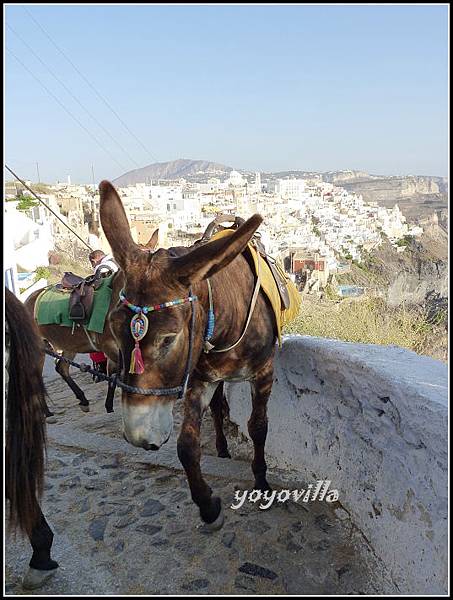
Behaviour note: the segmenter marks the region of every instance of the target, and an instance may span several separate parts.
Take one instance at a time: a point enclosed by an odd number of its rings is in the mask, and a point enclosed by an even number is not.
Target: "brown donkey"
[[[192,498],[199,507],[202,520],[214,529],[222,525],[221,503],[204,480],[200,468],[200,428],[203,414],[214,398],[211,408],[216,413],[217,447],[220,455],[227,456],[226,442],[221,429],[221,393],[217,390],[223,381],[250,380],[252,387],[252,410],[248,428],[254,447],[253,471],[256,489],[268,490],[264,452],[267,429],[267,404],[273,381],[273,361],[277,330],[274,314],[264,294],[259,292],[245,335],[240,340],[245,328],[255,287],[255,276],[242,252],[263,220],[255,214],[230,236],[189,248],[160,249],[153,253],[143,253],[131,237],[128,221],[120,198],[111,183],[104,181],[100,185],[100,219],[114,256],[124,273],[124,283],[120,302],[109,315],[110,327],[119,347],[122,361],[122,381],[131,387],[122,393],[122,410],[125,439],[133,445],[156,451],[169,439],[173,425],[172,409],[177,397],[184,397],[184,417],[177,443],[178,455],[187,475]],[[206,344],[208,329],[213,350],[205,352],[211,346]],[[210,305],[214,310],[215,322],[209,318]]]
[[[73,360],[77,353],[88,353],[99,350],[108,356],[108,370],[110,374],[117,371],[118,351],[116,344],[108,327],[104,327],[104,333],[88,332],[78,326],[72,333],[72,328],[56,324],[37,325],[41,338],[46,341],[55,352],[61,352],[62,357]],[[89,402],[84,393],[69,374],[69,364],[60,359],[56,359],[56,364],[55,368],[58,374],[64,379],[79,401],[80,408],[85,412],[89,411]],[[115,305],[117,296],[122,286],[123,274],[119,270],[114,276],[112,286],[112,299],[109,310]],[[35,303],[42,290],[38,290],[30,295],[24,303],[33,315],[34,313]],[[114,388],[109,384],[105,405],[107,412],[113,412],[113,404]],[[46,416],[52,416],[52,413],[46,405]],[[44,366],[45,354],[41,361],[41,370]]]
[[[38,325],[38,329],[42,339],[47,341],[55,352],[61,352],[63,357],[73,360],[77,353],[89,353],[95,351],[102,351],[108,358],[107,370],[109,374],[117,372],[118,350],[110,329],[106,326],[103,333],[88,332],[79,327],[73,331],[69,327],[56,324]],[[57,358],[55,368],[57,372],[67,383],[79,401],[80,408],[85,412],[89,411],[89,402],[84,393],[69,374],[69,364]],[[123,276],[120,270],[114,276],[112,286],[112,298],[109,311],[116,305],[119,292],[123,285]],[[158,229],[156,229],[149,241],[139,247],[144,251],[153,251],[158,242]],[[109,383],[105,406],[107,412],[113,412],[114,387]],[[30,311],[34,314],[36,300],[43,290],[38,290],[30,295],[25,304]],[[45,411],[48,417],[53,415],[46,404]],[[41,362],[44,367],[44,355]]]

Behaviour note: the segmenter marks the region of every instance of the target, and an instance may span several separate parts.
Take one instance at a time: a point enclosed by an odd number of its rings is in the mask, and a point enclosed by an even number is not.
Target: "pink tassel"
[[[130,364],[130,368],[129,373],[134,374],[142,374],[144,371],[144,363],[140,348],[138,341],[136,341],[135,346],[132,352]]]

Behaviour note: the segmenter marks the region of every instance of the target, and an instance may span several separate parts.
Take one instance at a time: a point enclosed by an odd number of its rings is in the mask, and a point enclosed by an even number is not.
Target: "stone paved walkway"
[[[373,593],[389,589],[381,566],[344,511],[320,502],[306,504],[291,502],[275,504],[268,510],[260,510],[257,504],[245,503],[239,511],[231,510],[235,489],[251,489],[252,481],[249,459],[250,445],[237,437],[231,440],[230,449],[234,459],[221,459],[216,456],[212,421],[207,413],[203,426],[203,471],[215,494],[221,496],[225,515],[225,524],[220,531],[208,535],[199,530],[198,508],[192,503],[186,478],[176,454],[176,439],[181,418],[180,411],[175,411],[175,430],[170,441],[159,452],[146,452],[126,444],[121,435],[120,396],[117,391],[114,414],[104,413],[105,383],[94,384],[89,375],[78,373],[74,376],[91,402],[91,413],[82,413],[66,384],[58,378],[47,382],[51,405],[58,415],[58,424],[48,425],[48,457],[43,510],[54,532],[54,557],[60,564],[59,572],[37,594],[329,594]],[[31,555],[29,541],[19,538],[6,540],[6,594],[24,594],[21,581]],[[269,481],[277,488],[284,474],[270,473]],[[295,490],[304,487],[301,481],[284,486]]]

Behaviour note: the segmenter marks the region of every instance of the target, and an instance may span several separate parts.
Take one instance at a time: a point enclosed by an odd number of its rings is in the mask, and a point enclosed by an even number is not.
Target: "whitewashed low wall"
[[[383,562],[400,592],[408,594],[443,593],[447,592],[447,366],[440,362],[397,347],[355,344],[305,336],[288,336],[277,353],[274,384],[268,410],[269,430],[266,446],[268,465],[293,470],[306,484],[321,479],[332,480],[331,488],[338,488],[340,501]],[[249,383],[227,385],[231,419],[245,435],[251,408]]]

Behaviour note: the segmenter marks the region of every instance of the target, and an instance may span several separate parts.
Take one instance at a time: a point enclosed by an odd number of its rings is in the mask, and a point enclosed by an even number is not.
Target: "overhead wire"
[[[44,207],[48,210],[68,229],[87,247],[92,251],[94,249],[72,228],[51,208],[21,179],[16,173],[5,164],[5,168],[30,192],[36,199],[44,205]]]
[[[90,117],[104,132],[123,152],[136,167],[140,169],[140,166],[134,158],[129,153],[111,134],[88,109],[72,92],[68,87],[50,68],[44,61],[22,37],[7,23],[7,27],[28,49],[56,80]]]
[[[66,54],[56,43],[49,34],[42,26],[27,8],[23,5],[24,10],[52,44],[62,55],[85,82],[110,110],[128,132],[151,158],[157,162],[159,161],[133,132],[110,104],[78,68]]]
[[[45,90],[63,109],[103,150],[107,153],[110,157],[123,171],[127,171],[127,168],[118,161],[111,153],[80,121],[47,87],[13,52],[7,47],[7,52],[9,52],[16,60],[35,80],[38,84],[42,86]]]

